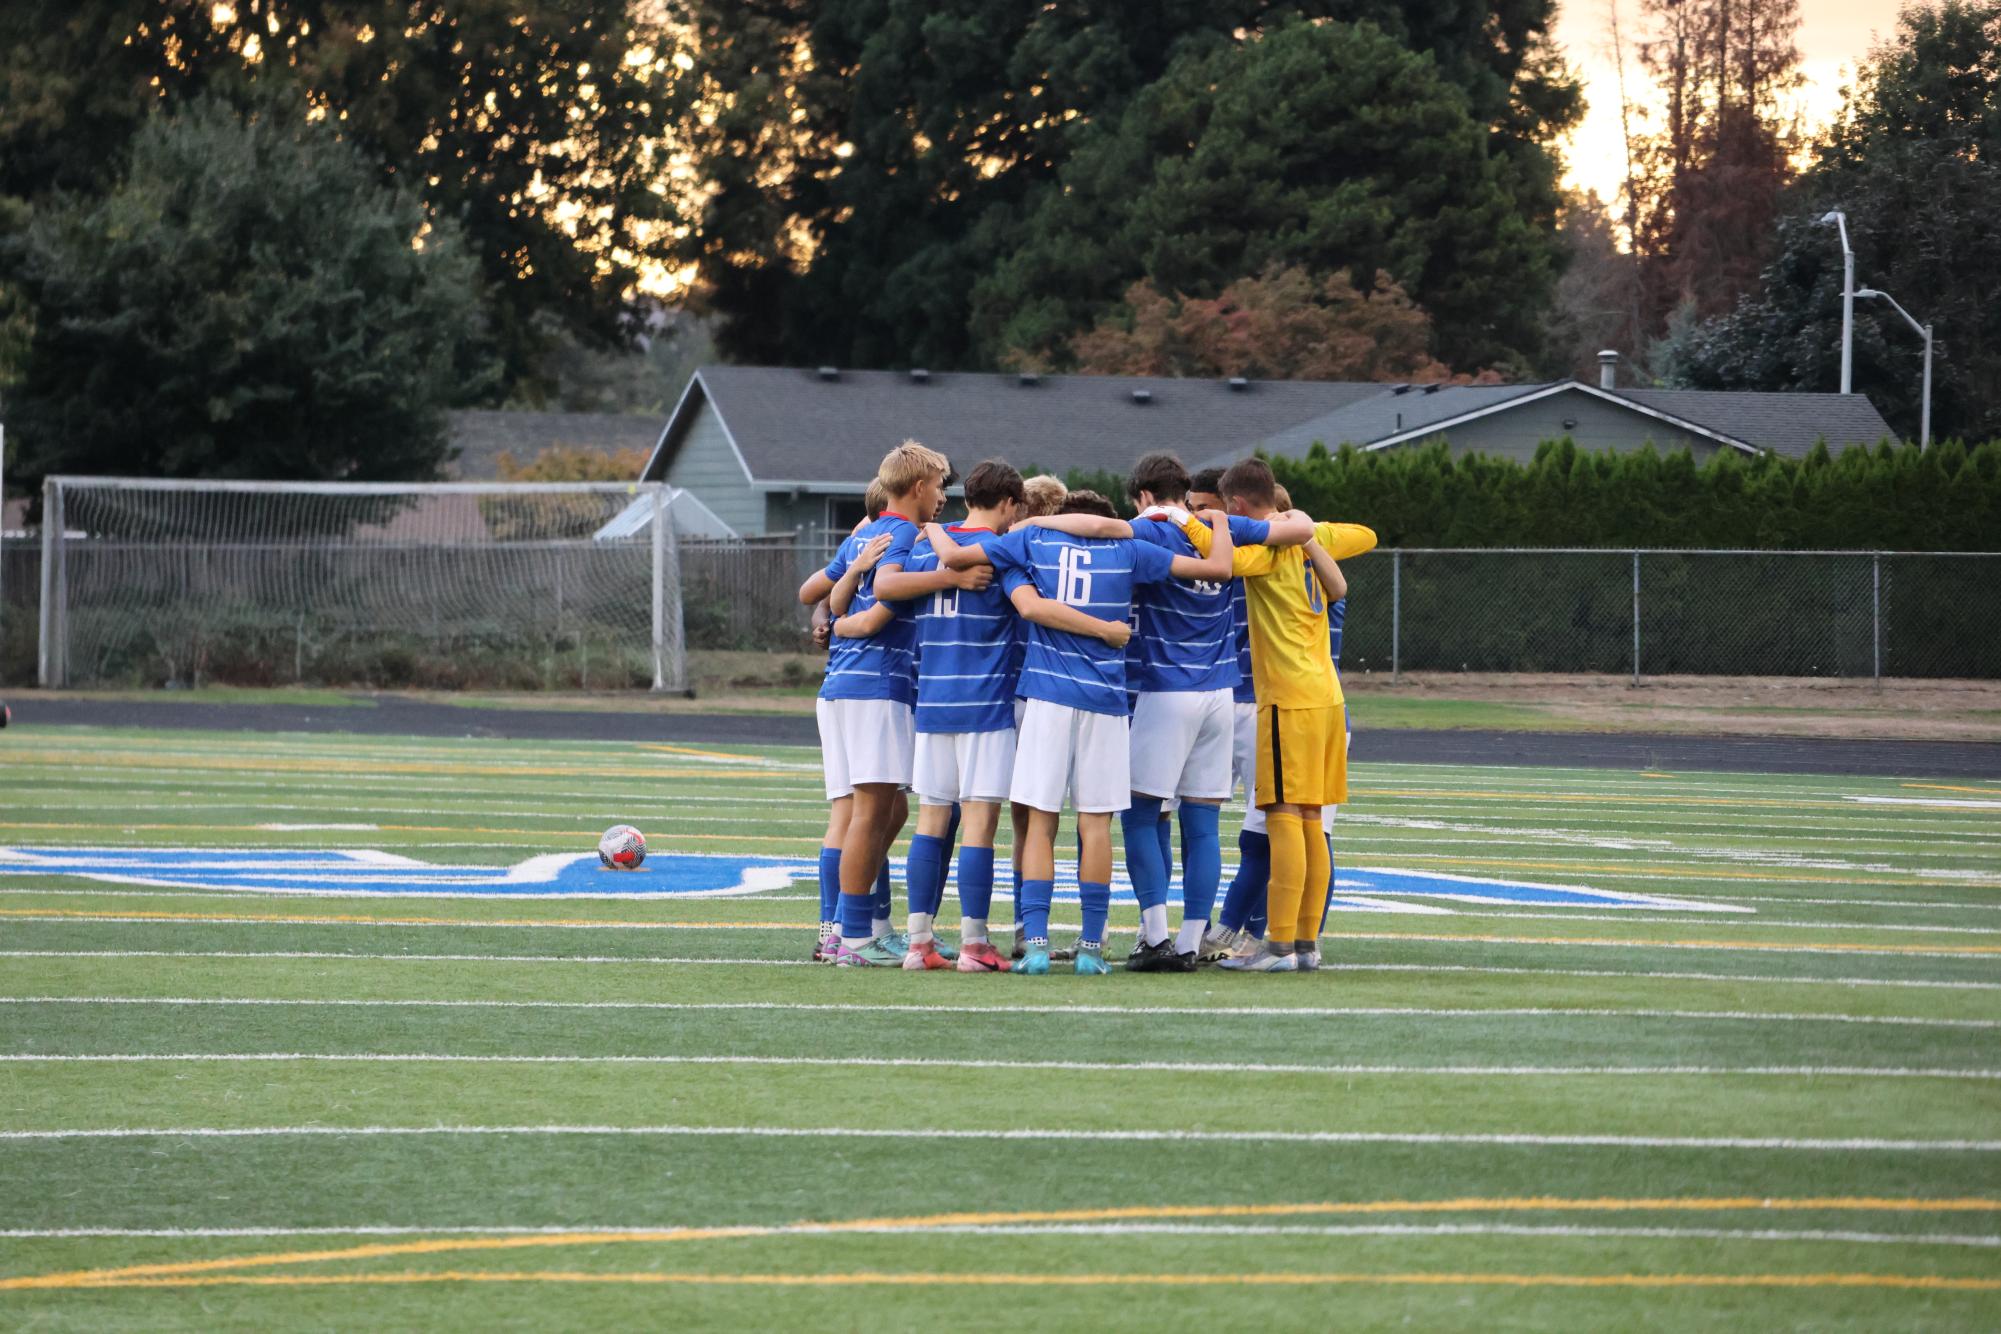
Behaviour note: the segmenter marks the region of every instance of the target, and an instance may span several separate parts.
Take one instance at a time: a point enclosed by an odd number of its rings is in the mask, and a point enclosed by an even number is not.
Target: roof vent
[[[818,377],[823,381],[838,381],[841,373],[837,367],[829,365],[821,365],[817,371]]]
[[[1019,372],[1018,382],[1021,386],[1030,387],[1040,384],[1041,376],[1038,372],[1030,371]]]
[[[914,368],[909,371],[909,377],[912,382],[920,384],[928,383],[930,376],[928,369]]]
[[[1241,392],[1247,390],[1249,386],[1248,378],[1241,376],[1231,376],[1227,381],[1229,388],[1233,391]]]
[[[1143,405],[1152,402],[1152,391],[1145,389],[1136,389],[1131,392],[1132,401],[1136,404]]]
[[[1433,382],[1424,386],[1422,390],[1423,394],[1432,394],[1438,392],[1443,385],[1437,382]]]
[[[1391,390],[1392,394],[1399,395],[1407,393],[1413,386],[1407,383],[1392,385]]]

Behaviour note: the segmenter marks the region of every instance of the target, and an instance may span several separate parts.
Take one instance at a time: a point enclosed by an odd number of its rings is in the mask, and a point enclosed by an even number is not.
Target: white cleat
[[[1197,951],[1197,963],[1211,963],[1224,959],[1233,953],[1244,936],[1240,929],[1221,929],[1206,933]]]
[[[1319,970],[1321,966],[1321,956],[1319,948],[1315,946],[1298,948],[1295,953],[1295,970],[1301,972],[1310,972]]]
[[[1246,955],[1233,955],[1220,961],[1219,967],[1234,971],[1270,972],[1297,971],[1297,961],[1293,954],[1277,954],[1271,951],[1268,945],[1261,943],[1255,951]]]

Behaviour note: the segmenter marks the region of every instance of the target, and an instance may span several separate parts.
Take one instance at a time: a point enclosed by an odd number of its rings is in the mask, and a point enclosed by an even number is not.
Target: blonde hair
[[[868,520],[873,521],[888,507],[889,493],[879,478],[870,482],[864,493],[864,509]]]
[[[1283,484],[1274,482],[1274,496],[1275,508],[1280,511],[1289,511],[1293,508],[1290,496]]]
[[[913,440],[907,440],[883,457],[876,479],[891,498],[907,495],[926,479],[943,481],[950,475],[951,465],[944,455]]]
[[[1026,498],[1025,505],[1029,517],[1053,515],[1069,493],[1063,480],[1051,475],[1043,474],[1025,479],[1023,485]]]

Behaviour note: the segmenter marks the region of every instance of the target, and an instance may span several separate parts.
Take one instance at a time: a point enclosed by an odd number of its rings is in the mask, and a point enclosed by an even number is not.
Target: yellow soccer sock
[[[1267,830],[1270,843],[1270,873],[1267,904],[1268,938],[1273,944],[1289,942],[1298,919],[1307,877],[1307,854],[1303,823],[1297,814],[1274,811],[1267,815]]]
[[[1302,949],[1314,948],[1328,895],[1331,866],[1328,844],[1317,819],[1302,821],[1304,857],[1304,885],[1294,936]]]

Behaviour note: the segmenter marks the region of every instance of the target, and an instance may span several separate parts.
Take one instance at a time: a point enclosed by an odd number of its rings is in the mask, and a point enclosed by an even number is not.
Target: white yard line
[[[796,959],[573,955],[415,954],[304,951],[47,950],[0,950],[0,958],[165,958],[342,960],[404,962],[453,962],[658,965],[717,964],[752,966],[811,967],[811,961]],[[1556,969],[1524,967],[1322,962],[1324,971],[1367,973],[1459,974],[1700,981],[1704,982],[1833,985],[1845,987],[1895,987],[2001,991],[2001,982],[1959,980],[1740,974],[1685,971]]]
[[[581,1001],[534,999],[446,999],[75,996],[0,996],[0,1005],[38,1006],[43,1005],[377,1008],[510,1009],[700,1012],[718,1011],[965,1014],[1046,1014],[1389,1018],[1587,1018],[1774,1023],[1823,1023],[1979,1030],[2001,1029],[2001,1019],[1987,1019],[1783,1012],[1685,1010],[1645,1008],[1314,1006],[1276,1006],[1044,1005],[1001,1002],[979,1005],[945,1005],[930,1003],[775,1002]]]
[[[2001,1139],[1910,1139],[1859,1137],[1846,1138],[1421,1132],[1032,1128],[979,1129],[925,1126],[903,1128],[568,1124],[486,1125],[357,1125],[304,1124],[233,1127],[130,1127],[0,1130],[0,1142],[155,1138],[232,1139],[284,1137],[345,1138],[392,1136],[683,1137],[723,1138],[951,1140],[1016,1142],[1377,1144],[1516,1147],[1711,1149],[1824,1152],[1945,1153],[2001,1153]]]
[[[793,1057],[730,1055],[514,1055],[508,1054],[258,1052],[93,1054],[0,1053],[0,1064],[275,1063],[742,1066],[855,1068],[904,1067],[928,1069],[1167,1073],[1179,1075],[1295,1075],[1452,1078],[1695,1077],[1947,1079],[1969,1081],[2001,1081],[2001,1069],[1846,1066],[1569,1066],[1309,1064],[1218,1062],[1029,1060],[865,1056],[857,1057]]]

